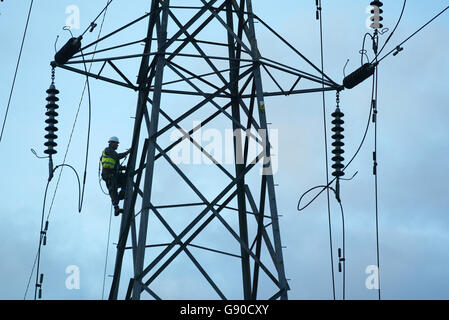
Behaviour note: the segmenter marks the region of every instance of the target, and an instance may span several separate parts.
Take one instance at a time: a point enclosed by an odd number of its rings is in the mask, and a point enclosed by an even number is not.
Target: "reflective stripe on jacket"
[[[107,169],[111,170],[115,169],[117,161],[113,158],[107,155],[105,151],[103,151],[101,159],[102,167],[103,169]]]

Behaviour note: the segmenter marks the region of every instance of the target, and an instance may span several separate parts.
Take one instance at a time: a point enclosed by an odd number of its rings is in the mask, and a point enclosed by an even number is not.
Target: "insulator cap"
[[[332,174],[333,176],[338,177],[344,176],[344,172],[342,171],[334,171]]]
[[[44,153],[50,155],[56,154],[57,152],[56,150],[52,149],[51,149],[44,150]]]
[[[344,121],[342,119],[338,118],[337,117],[334,121],[333,119],[331,123],[335,125],[343,125],[344,123]]]
[[[379,8],[378,11],[376,11],[373,9],[370,10],[370,13],[373,14],[377,13],[382,14],[383,12],[383,10]]]
[[[331,114],[333,116],[331,117],[338,118],[336,117],[340,118],[344,116],[344,113],[339,110],[341,109],[337,108],[336,111]],[[336,118],[334,121],[337,120]],[[337,119],[340,120],[342,119]]]
[[[53,125],[58,123],[59,122],[55,119],[53,118],[47,118],[49,119],[45,120],[45,123],[49,124],[53,124]]]
[[[59,98],[55,96],[51,95],[50,95],[45,99],[49,102],[55,102],[59,101]]]
[[[383,24],[381,23],[374,23],[369,26],[373,29],[379,29],[383,28]]]
[[[332,139],[336,140],[340,140],[344,139],[344,135],[340,134],[341,133],[337,133],[331,136],[332,138]]]
[[[337,169],[334,171],[339,171],[343,169],[344,167],[344,165],[340,163],[336,164],[338,163],[334,164],[333,163],[332,168]],[[340,175],[342,176],[345,174]]]
[[[49,94],[53,95],[58,94],[59,94],[59,90],[56,89],[54,84],[51,84],[49,88],[49,89],[46,90],[46,93]]]
[[[45,146],[50,147],[56,147],[57,145],[57,143],[53,141],[48,141],[44,143]]]
[[[332,144],[332,146],[339,147],[343,147],[345,144],[342,142],[338,140],[336,142],[335,140]]]
[[[338,148],[336,148],[333,150],[332,151],[333,154],[340,155],[344,153],[344,150],[341,149],[337,147]]]
[[[48,139],[54,140],[58,138],[58,136],[53,133],[50,133],[44,136],[47,140]]]
[[[48,109],[58,109],[59,107],[60,106],[54,103],[51,102],[47,104],[46,107]]]
[[[58,128],[54,126],[50,125],[46,127],[45,126],[45,130],[51,132],[51,131],[55,132],[58,131]]]
[[[344,161],[344,157],[340,156],[342,155],[337,155],[333,157],[332,156],[332,160],[338,162],[340,162]],[[332,166],[339,165],[341,164],[337,163]]]
[[[381,1],[375,0],[371,2],[370,5],[379,7],[379,8],[383,6],[383,3]]]
[[[376,22],[383,21],[383,17],[382,16],[378,16],[376,17],[372,16],[371,18],[370,16],[370,20],[374,22]]]
[[[58,116],[58,113],[52,110],[52,109],[48,109],[50,110],[48,111],[44,114],[50,117],[54,117]]]
[[[336,126],[336,127],[331,128],[332,131],[335,132],[343,132],[344,130],[344,128]]]

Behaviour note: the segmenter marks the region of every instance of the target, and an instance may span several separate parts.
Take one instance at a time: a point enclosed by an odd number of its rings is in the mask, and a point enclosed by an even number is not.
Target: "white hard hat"
[[[112,136],[109,140],[108,142],[115,142],[119,143],[119,141],[118,137],[114,136]]]

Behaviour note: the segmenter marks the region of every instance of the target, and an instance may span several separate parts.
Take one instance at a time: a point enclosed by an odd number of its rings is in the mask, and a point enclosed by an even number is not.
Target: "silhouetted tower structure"
[[[111,289],[109,299],[119,299],[119,285],[125,281],[126,299],[140,299],[143,292],[156,299],[174,297],[167,294],[163,284],[154,285],[172,266],[188,280],[190,267],[176,265],[176,261],[182,256],[190,261],[215,294],[204,298],[229,298],[227,290],[241,282],[243,299],[287,299],[289,287],[286,278],[273,172],[271,147],[267,123],[265,98],[274,96],[336,90],[340,87],[283,39],[261,19],[254,14],[251,0],[197,0],[186,3],[175,0],[152,0],[150,12],[81,49],[82,54],[55,66],[134,90],[138,93],[131,152],[127,165],[127,186]],[[255,31],[255,20],[273,34],[318,75],[314,75],[263,57],[259,51]],[[196,135],[201,129],[209,127],[233,130],[231,164],[216,159],[217,149],[213,152],[203,145]],[[90,52],[86,50],[95,44],[107,41],[141,21],[148,21],[146,38]],[[191,166],[175,162],[169,153],[187,143],[210,163]],[[127,76],[131,68],[118,66],[121,61],[141,59],[136,85]],[[143,53],[97,57],[111,51],[134,47],[140,43],[144,45]],[[84,68],[76,69],[73,65],[91,62],[101,65],[98,73],[89,72]],[[264,91],[262,79],[267,75],[277,89],[269,92]],[[292,85],[285,91],[276,77],[290,77]],[[156,225],[162,229],[169,240],[162,243],[154,243],[162,238],[162,231],[156,231]],[[124,279],[125,267],[132,265],[131,277]],[[168,136],[177,130],[179,137],[169,141]],[[181,183],[186,187],[187,192],[176,192]],[[296,88],[305,82],[317,87]],[[198,279],[192,277],[196,282],[188,286],[202,285]],[[88,57],[94,53],[98,54],[93,60]],[[254,146],[259,151],[251,155]],[[172,100],[181,95],[182,100]],[[125,255],[130,250],[132,257]]]

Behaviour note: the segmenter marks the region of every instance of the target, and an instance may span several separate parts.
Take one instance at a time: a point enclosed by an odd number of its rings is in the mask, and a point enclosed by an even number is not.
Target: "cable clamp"
[[[340,247],[338,250],[338,255],[339,261],[338,268],[339,272],[342,272],[342,262],[345,262],[345,258],[343,257],[342,256],[342,251]]]
[[[42,274],[44,273],[40,274],[39,282],[37,283],[36,284],[36,288],[38,288],[39,289],[38,294],[38,298],[41,299],[42,297],[42,286],[44,274]]]
[[[377,156],[376,152],[373,152],[373,175],[377,175],[377,164],[378,166],[377,160]]]
[[[402,50],[403,52],[403,47],[400,47],[399,45],[394,49],[396,50],[393,54],[393,56],[395,56],[401,52]]]
[[[88,31],[93,32],[97,25],[96,23],[92,22],[91,22],[90,26],[90,30]]]
[[[319,20],[320,18],[320,11],[322,10],[322,6],[321,8],[319,0],[316,0],[316,20]]]

